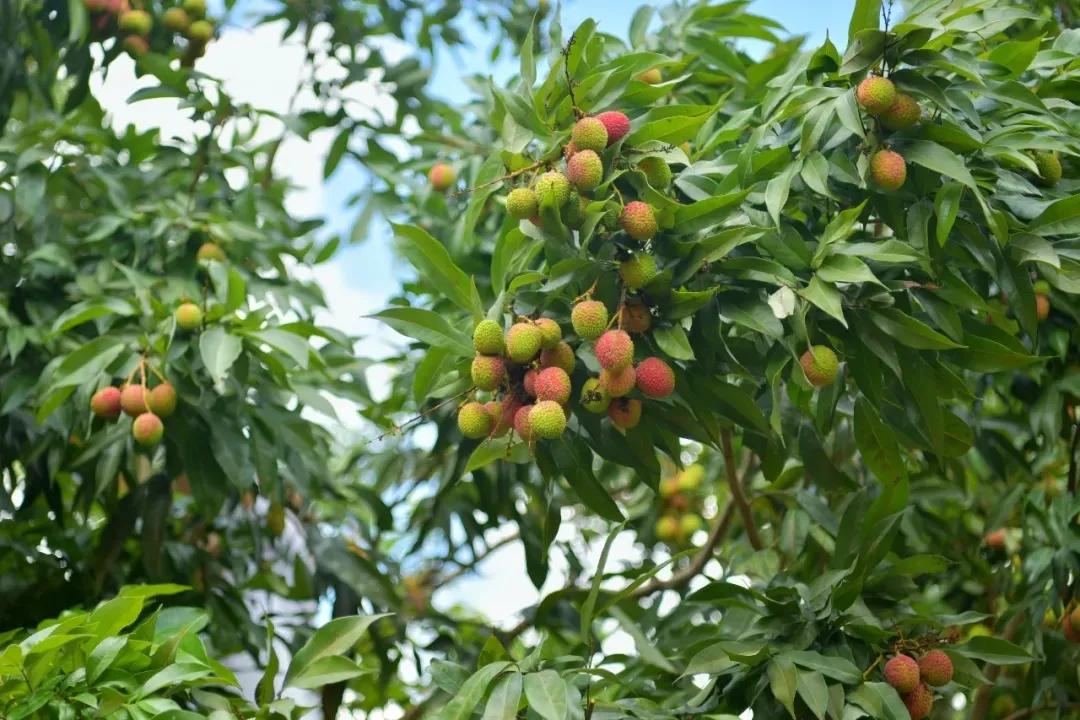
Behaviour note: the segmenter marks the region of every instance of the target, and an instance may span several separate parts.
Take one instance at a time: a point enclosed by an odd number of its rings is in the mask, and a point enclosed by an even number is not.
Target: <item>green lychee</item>
[[[617,374],[632,364],[634,353],[634,343],[627,332],[617,329],[605,331],[596,342],[594,350],[601,367]]]
[[[182,6],[184,10],[189,16],[200,18],[206,15],[206,0],[183,0]]]
[[[535,395],[539,401],[552,401],[564,406],[569,400],[571,392],[571,382],[567,373],[560,368],[552,367],[540,370],[535,379],[534,386]]]
[[[838,371],[838,358],[833,350],[825,346],[815,344],[800,357],[800,363],[808,381],[816,387],[828,385],[835,381]]]
[[[149,13],[143,10],[130,10],[125,12],[119,17],[118,24],[119,29],[125,32],[140,36],[146,36],[149,34],[153,24],[153,18]]]
[[[443,192],[450,188],[455,182],[457,178],[456,172],[453,167],[445,163],[437,163],[430,168],[428,175],[429,182],[432,188],[438,192]]]
[[[592,150],[599,153],[608,146],[608,134],[607,129],[603,121],[595,117],[583,117],[575,123],[571,133],[571,140],[579,151]]]
[[[150,412],[144,412],[136,417],[132,425],[132,434],[136,442],[145,447],[150,447],[155,445],[161,440],[163,433],[163,425],[159,417]]]
[[[132,417],[136,417],[149,411],[149,407],[146,400],[146,393],[144,385],[133,384],[129,384],[122,389],[120,399],[123,412]]]
[[[196,254],[197,261],[205,261],[212,260],[225,263],[226,255],[223,249],[215,243],[211,242],[206,242],[200,246]]]
[[[879,150],[870,158],[870,175],[875,184],[887,191],[895,191],[904,185],[906,178],[906,165],[902,156],[891,150]]]
[[[201,325],[203,318],[203,314],[199,306],[191,302],[185,302],[178,306],[175,312],[175,320],[177,324],[181,329],[189,331],[197,329]]]
[[[663,542],[672,543],[678,539],[679,535],[679,519],[672,515],[664,515],[657,519],[654,530],[656,537]]]
[[[146,393],[146,404],[151,412],[162,418],[171,416],[174,412],[177,406],[177,395],[174,386],[168,382],[163,382],[158,385]]]
[[[187,29],[190,24],[191,20],[187,13],[180,7],[167,8],[163,14],[162,19],[163,25],[168,29],[174,32],[182,33]]]
[[[583,408],[593,413],[598,414],[606,412],[611,402],[611,397],[602,386],[599,379],[595,378],[590,378],[583,384],[580,396],[580,402]]]
[[[613,398],[617,398],[622,397],[628,394],[634,389],[636,380],[636,370],[631,366],[617,372],[615,372],[605,369],[601,370],[599,378],[600,386]]]
[[[561,172],[553,170],[540,175],[535,184],[535,191],[541,204],[549,204],[555,207],[562,207],[570,199],[570,183],[566,176]]]
[[[186,34],[191,42],[201,47],[208,43],[213,38],[214,32],[214,25],[210,22],[206,20],[196,20],[189,25]]]
[[[607,134],[607,145],[610,146],[622,139],[629,131],[630,127],[630,122],[628,117],[624,113],[617,111],[605,111],[595,117],[604,124]]]
[[[658,230],[657,220],[653,208],[645,202],[633,201],[624,205],[619,221],[622,228],[627,235],[641,243],[654,237]]]
[[[566,225],[571,228],[576,230],[580,230],[584,224],[587,216],[587,208],[588,202],[582,195],[574,193],[568,202],[563,212],[563,218]]]
[[[689,513],[681,516],[679,525],[680,537],[689,539],[693,534],[702,529],[704,524],[701,516],[695,513]]]
[[[475,401],[464,404],[459,410],[457,420],[459,428],[464,437],[471,439],[479,439],[487,436],[491,431],[494,423],[494,419],[483,405]]]
[[[529,423],[532,437],[540,439],[555,439],[562,435],[566,427],[567,419],[563,407],[557,402],[550,400],[541,400],[534,405],[529,414]]]
[[[886,682],[902,694],[913,692],[920,683],[920,671],[918,663],[908,655],[898,654],[887,661],[882,672]]]
[[[918,662],[921,680],[930,686],[935,687],[944,686],[952,680],[954,668],[950,658],[943,650],[935,649],[923,655]]]
[[[637,168],[644,173],[650,186],[658,190],[665,190],[670,186],[673,175],[670,167],[664,159],[654,156],[644,157],[637,165]]]
[[[696,492],[704,479],[705,473],[705,468],[701,465],[696,463],[689,466],[677,475],[679,491],[690,493]]]
[[[507,333],[505,342],[509,359],[518,364],[525,364],[532,360],[540,352],[543,336],[540,328],[531,322],[518,322],[511,326]]]
[[[558,345],[562,338],[562,332],[560,327],[556,321],[550,318],[543,317],[534,321],[535,326],[539,328],[541,332],[541,349],[551,349]]]
[[[284,531],[286,522],[285,509],[278,500],[273,501],[268,509],[266,517],[266,527],[270,534],[275,537],[280,537]]]
[[[895,99],[888,109],[881,115],[880,119],[883,126],[890,130],[895,131],[909,129],[918,123],[921,117],[921,108],[917,101],[909,95],[897,92]]]
[[[621,430],[625,430],[632,429],[640,423],[642,412],[642,405],[640,400],[629,398],[618,398],[613,400],[608,409],[608,415],[615,427]]]
[[[532,190],[528,188],[516,188],[507,195],[506,205],[508,213],[511,217],[520,220],[527,219],[536,215],[538,211],[538,201],[536,193]]]
[[[569,344],[564,341],[560,341],[553,348],[542,350],[539,361],[541,368],[557,367],[562,369],[568,375],[572,374],[576,363],[575,353]]]
[[[481,321],[475,326],[473,336],[474,349],[478,353],[486,355],[501,355],[504,350],[503,332],[501,326],[493,320],[486,319]]]
[[[892,106],[897,94],[894,84],[886,78],[872,75],[865,78],[858,86],[856,92],[857,103],[864,108],[869,115],[876,116],[883,114]]]
[[[476,355],[473,360],[471,367],[471,377],[474,384],[478,389],[489,391],[497,389],[503,382],[505,375],[505,364],[500,356]]]
[[[118,417],[122,409],[121,400],[121,391],[115,387],[109,386],[99,390],[91,397],[91,409],[93,413],[99,417],[112,419]]]
[[[1038,171],[1040,184],[1050,188],[1054,186],[1062,179],[1062,168],[1059,156],[1057,152],[1044,151],[1035,153],[1034,158]]]
[[[654,256],[646,254],[638,254],[621,262],[619,266],[619,274],[625,287],[632,292],[638,290],[649,284],[659,274]]]
[[[576,304],[572,310],[571,317],[571,322],[575,332],[579,337],[585,340],[593,340],[599,337],[605,330],[609,320],[607,308],[602,302],[594,300],[585,300]]]
[[[567,164],[567,176],[571,184],[579,191],[590,191],[597,187],[603,179],[603,164],[598,154],[592,150],[581,150],[570,159]]]
[[[675,385],[675,378],[672,368],[660,358],[651,357],[643,360],[636,366],[636,386],[647,397],[660,399],[668,397],[673,393]]]

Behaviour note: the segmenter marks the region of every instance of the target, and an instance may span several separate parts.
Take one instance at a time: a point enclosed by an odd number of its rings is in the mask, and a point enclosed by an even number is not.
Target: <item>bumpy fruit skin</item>
[[[528,188],[516,188],[508,194],[506,204],[507,210],[511,217],[520,220],[529,218],[537,214],[538,210],[538,201],[536,193],[532,190]]]
[[[660,358],[650,357],[640,362],[636,368],[636,386],[647,397],[659,399],[669,397],[675,389],[675,378],[672,368]]]
[[[856,97],[858,104],[864,108],[870,115],[877,116],[887,112],[895,100],[897,94],[894,84],[886,78],[878,76],[868,76],[857,86]]]
[[[607,308],[602,302],[594,300],[584,300],[573,307],[571,315],[571,322],[575,332],[579,337],[585,340],[593,340],[599,337],[604,331],[609,320]]]
[[[636,79],[647,84],[654,85],[662,82],[662,76],[661,71],[657,68],[651,68],[643,72],[636,76]]]
[[[129,35],[123,39],[122,45],[125,51],[133,57],[138,58],[148,53],[150,49],[149,44],[144,37],[136,35]]]
[[[535,191],[541,204],[550,204],[556,207],[562,207],[570,199],[570,182],[564,174],[558,171],[552,170],[541,175],[537,180],[535,186]]]
[[[932,687],[938,687],[948,684],[953,678],[953,665],[948,655],[940,650],[934,649],[923,655],[919,660],[920,677],[923,682]]]
[[[112,419],[118,417],[122,410],[121,403],[121,392],[118,388],[110,386],[100,389],[92,396],[90,405],[93,413],[99,417]]]
[[[530,443],[533,438],[530,417],[531,411],[535,406],[530,404],[520,406],[516,411],[513,420],[513,427],[518,436],[525,441]]]
[[[675,542],[679,536],[680,524],[678,518],[672,515],[663,515],[656,522],[654,531],[657,538],[663,542],[670,543]]]
[[[1044,321],[1048,318],[1051,308],[1050,300],[1045,294],[1037,294],[1035,297],[1036,313],[1039,321]]]
[[[611,397],[601,385],[599,379],[595,378],[590,378],[583,384],[580,396],[580,402],[583,408],[590,412],[597,414],[606,412],[611,402]]]
[[[494,425],[491,431],[491,436],[497,438],[505,436],[512,425],[513,413],[507,413],[502,402],[493,400],[484,404],[484,408],[494,420]]]
[[[658,271],[655,259],[651,255],[641,254],[623,261],[619,264],[619,275],[627,289],[633,291],[639,290],[649,284],[657,275]]]
[[[192,42],[204,45],[213,38],[214,28],[213,24],[205,20],[196,20],[189,25],[186,35]],[[453,183],[453,179],[451,179],[448,185]],[[453,169],[449,168],[452,175]]]
[[[550,400],[540,400],[531,410],[529,414],[529,420],[532,436],[538,439],[556,439],[565,431],[567,419],[563,407],[557,402]]]
[[[627,235],[640,242],[646,241],[655,236],[658,230],[658,226],[654,210],[649,204],[639,201],[633,201],[625,205],[620,216],[620,225]]]
[[[166,10],[162,17],[163,25],[168,29],[174,32],[184,32],[190,24],[191,20],[187,13],[180,7],[173,7]]]
[[[652,321],[652,316],[648,309],[643,303],[635,301],[636,302],[628,302],[623,305],[621,312],[621,327],[628,332],[636,334],[642,334],[646,332],[650,329]]]
[[[888,129],[894,131],[909,129],[918,123],[921,118],[921,107],[915,99],[905,93],[896,93],[895,99],[886,111],[880,117],[882,124]]]
[[[640,400],[629,398],[619,398],[614,400],[608,409],[608,414],[616,428],[624,430],[632,429],[640,423],[642,408]]]
[[[226,261],[226,255],[223,249],[215,243],[211,242],[206,242],[200,246],[196,254],[196,260],[201,261],[214,260],[220,262]]]
[[[518,364],[523,364],[532,360],[540,352],[543,338],[541,329],[531,322],[519,322],[511,326],[506,336],[506,342],[507,354],[512,361]]]
[[[647,180],[650,186],[658,190],[665,190],[670,186],[672,179],[672,172],[670,167],[666,161],[659,157],[651,156],[643,159],[637,164],[638,169],[645,174]]]
[[[181,329],[189,331],[197,329],[201,325],[203,318],[202,310],[195,304],[190,302],[186,302],[179,305],[175,312],[175,319],[177,324]]]
[[[903,186],[906,180],[906,165],[902,155],[890,150],[879,150],[870,158],[870,175],[875,184],[887,191],[894,191]]]
[[[932,693],[927,685],[919,683],[914,690],[909,693],[903,694],[902,698],[912,720],[922,720],[928,716],[932,708],[933,698]]]
[[[526,395],[532,398],[536,398],[536,386],[535,388],[536,379],[539,374],[539,369],[531,368],[523,375],[522,387]]]
[[[573,141],[569,141],[563,148],[563,154],[564,160],[569,161],[580,149]]]
[[[599,378],[600,385],[608,394],[611,398],[620,398],[630,393],[635,388],[636,372],[632,366],[624,369],[620,372],[614,372],[605,369],[601,371]]]
[[[163,433],[163,425],[161,421],[157,416],[150,412],[144,412],[135,418],[132,425],[132,433],[133,437],[138,444],[147,447],[155,446],[161,440]]]
[[[834,351],[824,345],[814,345],[800,357],[800,363],[808,381],[816,387],[828,385],[835,381],[838,370],[838,359]]]
[[[174,387],[171,383],[163,382],[155,387],[146,394],[146,402],[150,411],[160,417],[169,417],[175,412],[177,405],[177,394]]]
[[[121,15],[118,21],[118,26],[122,31],[141,36],[145,36],[149,34],[153,24],[153,20],[150,14],[142,10],[129,10]]]
[[[471,377],[475,386],[481,390],[490,391],[494,390],[502,384],[505,376],[505,367],[502,358],[496,356],[478,355],[474,358],[471,367]]]
[[[184,0],[182,4],[182,8],[189,16],[202,18],[206,12],[206,0]]]
[[[920,682],[920,671],[919,664],[909,656],[900,654],[893,657],[885,663],[883,672],[886,682],[902,694],[914,691]]]
[[[571,392],[571,382],[569,376],[561,368],[553,367],[542,370],[537,374],[534,385],[536,398],[541,401],[552,401],[564,406],[569,400]]]
[[[567,164],[567,177],[577,190],[585,192],[595,189],[601,182],[603,178],[603,164],[598,154],[592,150],[582,150],[574,155]]]
[[[541,368],[544,369],[553,367],[560,368],[568,375],[572,374],[576,363],[575,353],[568,343],[560,341],[553,347],[542,351],[539,360]]]
[[[126,385],[121,392],[120,400],[122,409],[124,413],[132,417],[136,417],[141,414],[148,412],[149,408],[146,401],[145,388],[141,385]]]
[[[491,432],[495,419],[489,414],[484,405],[477,402],[468,402],[459,409],[457,420],[460,431],[468,439],[479,439],[485,437]]]
[[[1039,179],[1041,184],[1047,187],[1053,187],[1062,179],[1062,169],[1058,152],[1035,152],[1034,160],[1039,172]]]
[[[584,117],[576,122],[571,132],[571,140],[579,151],[590,150],[599,152],[608,146],[608,134],[607,129],[603,121],[595,117]]]
[[[562,338],[562,332],[560,327],[556,321],[550,318],[542,317],[533,322],[541,330],[541,348],[546,350],[553,348],[558,345]]]
[[[501,327],[496,321],[486,319],[481,321],[475,326],[473,336],[474,349],[478,353],[486,355],[500,355],[504,350],[503,332]]]
[[[630,336],[624,331],[616,329],[607,331],[595,342],[595,354],[602,368],[618,373],[631,365],[634,353],[634,345]]]
[[[618,111],[605,111],[595,117],[602,122],[607,132],[607,143],[609,147],[621,139],[629,132],[630,126],[629,118],[623,113]]]

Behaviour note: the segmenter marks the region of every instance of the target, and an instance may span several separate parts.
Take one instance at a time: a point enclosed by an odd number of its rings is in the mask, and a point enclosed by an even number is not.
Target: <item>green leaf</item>
[[[894,482],[906,474],[898,443],[891,429],[885,424],[872,404],[861,396],[855,403],[854,414],[854,433],[857,446],[864,463],[871,472],[886,484]]]
[[[173,687],[209,676],[213,674],[210,667],[201,663],[185,662],[179,662],[168,666],[153,675],[143,684],[136,697],[147,697],[166,687]]]
[[[777,657],[770,661],[767,667],[767,674],[771,691],[778,702],[787,709],[792,718],[796,717],[794,706],[798,680],[798,672],[790,660]]]
[[[294,656],[285,675],[285,685],[291,685],[294,678],[298,677],[321,658],[342,655],[350,651],[367,631],[370,625],[380,619],[390,615],[390,613],[365,616],[353,616],[334,619],[319,628],[300,650]]]
[[[1041,235],[1070,235],[1080,233],[1080,193],[1054,202],[1047,207],[1028,225],[1028,229]]]
[[[594,575],[590,591],[581,609],[580,634],[584,643],[588,643],[591,636],[592,623],[593,615],[598,597],[609,552],[612,545],[618,535],[624,528],[624,522],[612,529],[605,541]]]
[[[419,226],[392,224],[398,249],[412,264],[419,274],[422,282],[427,283],[440,295],[444,296],[469,313],[477,320],[483,318],[483,309],[474,283],[454,262],[445,247]]]
[[[1003,665],[1026,664],[1035,659],[1027,650],[1005,639],[987,636],[978,636],[969,640],[966,644],[954,646],[950,650],[964,656],[996,665]]]
[[[966,165],[961,157],[950,150],[934,142],[923,140],[917,140],[910,144],[904,151],[905,160],[922,166],[930,170],[958,181],[973,191],[978,192],[975,181]]]
[[[307,339],[297,334],[276,328],[269,328],[264,330],[251,333],[248,336],[271,346],[285,353],[302,369],[307,369],[311,348]]]
[[[780,216],[789,194],[791,183],[795,175],[801,168],[801,160],[791,163],[780,173],[770,180],[766,187],[765,196],[766,206],[776,226],[780,227]]]
[[[482,720],[514,720],[517,714],[523,687],[523,677],[521,672],[515,670],[499,679],[492,688],[483,712]]]
[[[798,290],[798,294],[837,320],[847,328],[847,323],[843,314],[841,293],[833,286],[815,275],[806,288]]]
[[[653,330],[654,339],[662,351],[672,358],[682,360],[693,360],[695,356],[686,334],[681,325],[674,325]]]
[[[401,307],[392,307],[370,316],[380,320],[402,334],[433,346],[443,348],[463,357],[474,355],[471,339],[452,326],[444,315],[423,308]]]
[[[329,656],[320,658],[309,664],[288,683],[291,687],[306,689],[318,688],[333,683],[345,681],[374,671],[374,670],[361,668],[353,661],[341,656]]]
[[[944,335],[934,330],[924,323],[894,308],[886,308],[871,313],[872,320],[881,330],[895,339],[902,344],[912,348],[926,350],[943,350],[961,348],[962,346],[954,342]]]
[[[857,257],[848,255],[829,255],[816,272],[816,276],[827,282],[834,283],[867,283],[882,284],[866,264]]]
[[[861,216],[867,201],[865,200],[857,206],[844,210],[836,215],[825,228],[811,263],[814,268],[819,266],[834,243],[843,243],[854,233],[856,224]]]
[[[849,44],[860,31],[871,29],[874,30],[878,29],[879,17],[881,10],[881,0],[856,0],[849,23],[848,36]]]
[[[960,205],[964,189],[962,184],[955,182],[942,184],[935,196],[935,207],[937,220],[936,227],[936,237],[939,245],[944,246],[955,221]]]
[[[678,674],[678,669],[648,639],[638,624],[628,615],[618,607],[613,607],[608,611],[619,623],[623,630],[627,632],[633,639],[637,650],[643,661],[654,666],[673,674]]]
[[[810,672],[799,672],[797,679],[797,692],[814,715],[819,720],[823,719],[828,703],[828,688],[821,672],[814,671]]]
[[[663,108],[664,116],[653,119],[653,114],[646,117],[646,121],[633,130],[623,142],[628,147],[636,147],[647,141],[657,141],[674,145],[694,138],[699,128],[717,112],[719,105],[704,109],[700,106],[668,106]]]
[[[89,684],[93,685],[96,681],[109,667],[126,645],[128,640],[127,636],[110,636],[104,638],[98,643],[87,657],[86,666],[86,679]]]
[[[688,235],[719,224],[735,211],[749,192],[745,190],[724,195],[719,195],[695,202],[689,205],[681,205],[675,210],[673,227],[669,231],[675,235]]]
[[[554,670],[545,670],[524,675],[524,692],[530,708],[544,720],[567,720],[568,714],[567,689],[566,684],[562,677]]]
[[[825,676],[846,684],[858,684],[862,678],[862,674],[858,667],[844,657],[834,656],[827,656],[814,651],[787,651],[778,656],[791,661],[801,667],[818,671]]]
[[[200,335],[199,342],[200,355],[207,371],[220,391],[229,370],[239,357],[242,351],[242,342],[239,338],[226,332],[222,327],[214,326]]]

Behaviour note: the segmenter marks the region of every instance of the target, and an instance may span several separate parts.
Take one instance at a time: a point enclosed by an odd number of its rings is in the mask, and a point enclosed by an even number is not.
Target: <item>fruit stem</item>
[[[410,426],[426,418],[440,408],[475,391],[475,388],[470,388],[464,391],[444,400],[430,408],[422,412],[399,425],[395,424],[391,429],[383,433],[376,438],[377,441],[381,441],[390,435],[399,433]]]
[[[575,303],[591,298],[592,295],[596,289],[598,282],[597,278],[587,291],[573,300],[572,302]]]
[[[546,159],[541,159],[532,164],[511,172],[485,183],[448,194],[449,197],[455,197],[471,193],[498,183],[513,179],[527,172],[536,170],[550,162]]]

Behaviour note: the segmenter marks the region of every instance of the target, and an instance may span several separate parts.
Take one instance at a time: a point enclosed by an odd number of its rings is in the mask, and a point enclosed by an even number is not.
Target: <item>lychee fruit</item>
[[[685,492],[696,492],[704,479],[705,474],[705,470],[702,465],[695,463],[688,467],[678,475],[679,490]]]
[[[457,420],[459,428],[464,437],[471,439],[479,439],[487,436],[491,431],[495,420],[488,412],[484,405],[474,401],[463,404],[459,410]]]
[[[636,366],[636,386],[647,397],[660,399],[670,396],[674,390],[675,380],[672,368],[660,358],[652,357],[644,359]]]
[[[90,404],[92,412],[99,417],[106,418],[114,418],[118,417],[122,409],[121,402],[121,391],[115,387],[109,386],[99,390],[92,396]]]
[[[1059,156],[1056,151],[1042,151],[1035,153],[1034,160],[1038,170],[1039,178],[1040,183],[1047,187],[1053,187],[1062,179],[1062,168]]]
[[[889,191],[895,191],[904,185],[906,178],[906,165],[902,156],[894,151],[890,150],[879,150],[870,158],[870,176],[874,183],[884,190]]]
[[[667,162],[660,157],[650,156],[642,159],[637,165],[638,170],[644,173],[650,186],[658,190],[666,190],[670,185],[673,177],[671,169]]]
[[[887,112],[894,102],[897,94],[895,87],[891,80],[880,76],[871,75],[865,78],[856,89],[856,97],[858,104],[864,108],[870,115],[877,116]]]
[[[183,0],[182,7],[189,16],[196,17],[203,17],[206,12],[206,0]]]
[[[679,519],[672,515],[664,515],[656,520],[654,531],[656,536],[660,541],[670,543],[676,541],[679,536],[679,532],[680,526]]]
[[[150,411],[162,418],[171,416],[174,412],[177,406],[177,394],[173,385],[168,382],[162,382],[145,394],[146,403]]]
[[[491,391],[499,387],[503,382],[506,373],[504,362],[500,356],[476,355],[473,360],[471,367],[471,377],[474,385],[480,390]]]
[[[125,32],[140,36],[145,36],[149,34],[153,24],[152,16],[147,12],[143,10],[130,10],[125,12],[119,17],[118,24],[119,29]]]
[[[84,7],[90,12],[102,12],[106,10],[108,6],[108,0],[83,0]]]
[[[562,332],[560,327],[556,321],[547,317],[543,317],[534,321],[534,325],[540,329],[541,333],[541,349],[551,349],[558,345],[562,338]]]
[[[512,425],[513,417],[513,412],[507,412],[505,408],[509,407],[509,403],[505,404],[501,401],[492,400],[484,404],[484,408],[494,421],[491,436],[496,438],[505,436],[508,432]]]
[[[605,330],[609,320],[607,308],[602,302],[594,300],[584,300],[573,307],[571,314],[571,322],[575,332],[579,337],[585,340],[593,340],[599,337]]]
[[[536,215],[538,211],[538,201],[536,193],[532,189],[526,188],[516,188],[508,194],[506,202],[507,211],[510,216],[518,220],[527,219]]]
[[[583,384],[580,396],[580,402],[583,408],[590,412],[598,414],[606,412],[611,402],[611,397],[603,387],[598,378],[590,378]]]
[[[598,154],[592,150],[582,150],[574,155],[567,163],[567,177],[578,191],[590,191],[597,187],[603,179],[603,164]]]
[[[631,365],[634,353],[634,345],[632,339],[625,331],[614,329],[606,331],[595,343],[595,354],[602,368],[618,373]]]
[[[120,400],[122,409],[124,413],[132,417],[136,417],[141,414],[148,412],[149,408],[146,399],[145,387],[143,385],[129,384],[122,389]]]
[[[540,352],[543,336],[540,328],[531,322],[518,322],[511,326],[507,333],[505,342],[509,359],[518,364],[523,364],[532,360]]]
[[[568,161],[580,150],[574,142],[570,140],[563,148],[563,154],[564,160]]]
[[[902,694],[913,692],[920,683],[920,671],[919,664],[908,655],[898,654],[886,662],[883,672],[886,682]]]
[[[569,400],[571,391],[571,382],[567,373],[560,368],[553,367],[540,370],[535,379],[534,386],[536,398],[541,401],[553,401],[564,406]]]
[[[659,274],[654,256],[644,254],[639,254],[622,261],[619,266],[619,275],[625,287],[632,292],[638,290],[649,284]]]
[[[132,425],[132,433],[133,437],[138,444],[147,447],[154,446],[161,440],[163,433],[163,425],[159,417],[150,412],[144,412],[135,418]]]
[[[662,75],[660,69],[653,67],[637,75],[635,79],[647,84],[654,85],[662,82]]]
[[[689,513],[681,516],[679,525],[680,537],[689,538],[695,533],[703,527],[703,521],[701,516],[695,513]]]
[[[838,359],[834,351],[824,345],[814,345],[800,357],[800,363],[807,379],[815,388],[831,384],[836,378],[838,370]]]
[[[1044,321],[1048,318],[1051,308],[1050,300],[1047,295],[1042,294],[1035,295],[1036,314],[1039,321]]]
[[[1078,611],[1073,609],[1072,613],[1066,612],[1063,616],[1061,624],[1063,633],[1067,640],[1073,643],[1080,643],[1080,631],[1072,621],[1072,614]]]
[[[430,168],[428,175],[428,179],[430,184],[433,189],[439,192],[443,192],[450,188],[455,182],[457,178],[455,169],[450,165],[443,163],[437,163]]]
[[[561,436],[566,427],[567,419],[565,411],[559,403],[551,400],[541,400],[534,405],[529,413],[528,419],[532,437],[540,439],[553,439]]]
[[[640,400],[629,398],[616,398],[612,402],[608,409],[608,415],[615,427],[623,430],[634,429],[640,422],[642,411],[642,405]]]
[[[630,126],[629,118],[623,113],[618,111],[605,111],[595,117],[602,122],[607,132],[607,145],[609,146],[617,142],[621,139],[629,132]]]
[[[529,442],[533,439],[530,418],[531,411],[535,406],[532,404],[527,404],[519,407],[515,412],[513,422],[513,427],[518,436],[524,441]]]
[[[600,371],[599,382],[601,387],[613,398],[623,397],[631,392],[635,388],[636,374],[634,367],[630,366],[619,372],[615,372],[605,369]]]
[[[527,396],[534,398],[536,397],[536,379],[540,371],[534,368],[530,368],[524,373],[522,381],[522,388]]]
[[[574,124],[571,133],[571,140],[579,151],[591,150],[599,152],[606,148],[608,144],[608,134],[607,129],[603,121],[595,117],[583,117]]]
[[[621,327],[628,332],[636,334],[642,334],[648,331],[651,326],[652,320],[652,316],[649,310],[642,302],[636,301],[629,301],[623,305],[621,310],[620,323]]]
[[[197,261],[203,261],[214,260],[220,262],[226,261],[226,255],[224,251],[218,244],[211,242],[206,242],[201,245],[197,251],[196,256]],[[180,8],[170,8],[175,10]]]
[[[271,535],[275,537],[280,537],[284,531],[286,520],[284,507],[276,500],[271,503],[266,518],[266,526]]]
[[[1068,614],[1069,623],[1074,633],[1080,633],[1080,607],[1077,607]]]
[[[201,325],[203,318],[202,310],[195,303],[189,302],[184,302],[179,305],[175,312],[175,319],[177,324],[181,329],[189,331],[197,329]]]
[[[932,708],[933,698],[932,693],[927,685],[919,683],[913,691],[902,695],[902,699],[909,713],[911,720],[922,720],[928,716]]]
[[[658,230],[658,226],[654,210],[651,206],[644,202],[638,201],[633,201],[624,205],[619,221],[622,228],[627,235],[641,243],[654,237]]]
[[[125,51],[131,56],[135,58],[139,58],[148,53],[150,49],[148,41],[144,37],[136,35],[129,35],[123,39],[122,45]]]
[[[541,368],[545,368],[556,367],[560,368],[569,375],[573,372],[576,362],[575,353],[568,343],[564,341],[560,341],[553,348],[542,350],[539,360]]]
[[[1004,529],[998,529],[985,534],[983,540],[984,546],[991,550],[1002,550],[1005,548],[1006,536]]]
[[[574,194],[563,211],[563,219],[566,225],[573,229],[580,230],[585,222],[588,202],[585,197],[579,194]]]
[[[921,680],[929,686],[938,687],[948,684],[953,678],[953,663],[947,654],[941,650],[935,649],[923,655],[918,662]]]
[[[209,42],[213,37],[214,31],[214,27],[212,23],[206,20],[196,20],[189,25],[186,34],[191,41],[201,46]],[[452,184],[455,176],[453,169],[448,166],[442,166],[449,170],[450,179],[447,183],[447,187]],[[436,167],[441,166],[434,166],[431,172],[434,173]]]
[[[500,355],[504,350],[503,332],[501,326],[493,320],[486,319],[481,321],[475,326],[473,336],[474,349],[478,353],[486,355]]]
[[[541,204],[549,204],[559,208],[568,201],[570,196],[570,182],[562,172],[551,170],[541,175],[537,180],[535,186],[535,191]]]
[[[881,123],[888,129],[894,131],[903,130],[913,127],[921,119],[921,108],[917,101],[909,95],[898,92],[892,104],[881,116]]]
[[[167,9],[163,14],[162,19],[164,26],[168,29],[174,32],[184,32],[188,27],[191,21],[187,13],[181,7],[173,7]]]

